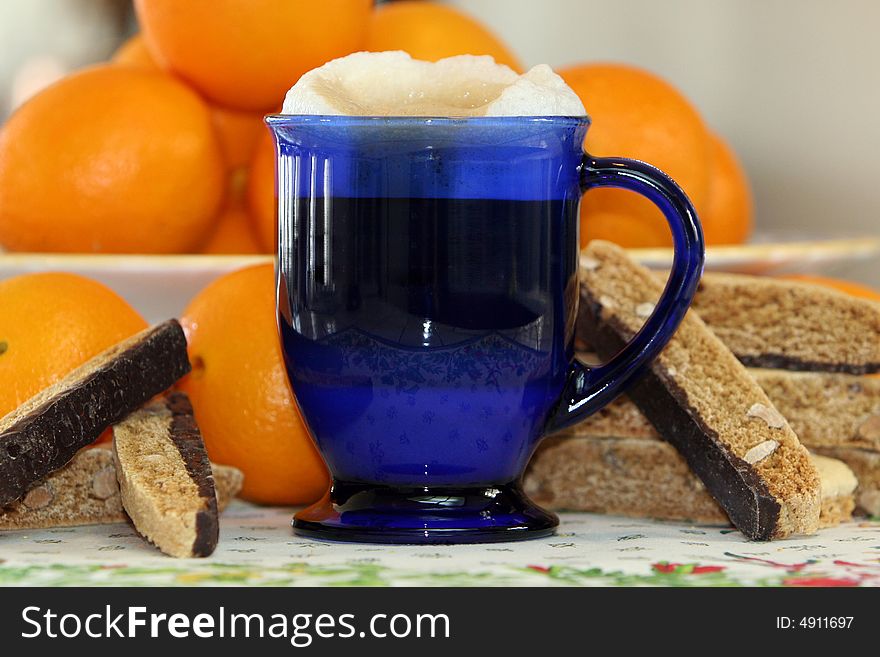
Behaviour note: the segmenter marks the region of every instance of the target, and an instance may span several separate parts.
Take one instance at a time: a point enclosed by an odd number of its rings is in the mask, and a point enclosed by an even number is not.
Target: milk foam
[[[586,112],[579,98],[548,65],[537,65],[521,76],[505,65],[497,64],[491,56],[461,55],[440,60],[435,63],[414,59],[403,51],[359,52],[329,62],[304,74],[287,93],[282,110],[284,114],[307,115],[466,117],[489,116],[583,116]]]

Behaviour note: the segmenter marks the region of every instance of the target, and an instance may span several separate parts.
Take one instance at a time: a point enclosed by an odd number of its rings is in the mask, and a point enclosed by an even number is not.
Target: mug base
[[[544,537],[553,534],[558,524],[557,516],[536,506],[524,493],[518,483],[474,488],[401,488],[335,481],[323,499],[295,515],[292,524],[295,534],[318,539],[334,541],[400,544],[441,544],[504,542]]]

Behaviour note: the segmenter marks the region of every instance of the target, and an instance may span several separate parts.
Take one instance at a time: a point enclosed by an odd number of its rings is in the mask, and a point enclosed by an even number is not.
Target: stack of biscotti
[[[129,518],[124,509],[112,450],[109,446],[99,445],[79,451],[68,464],[43,479],[20,499],[0,509],[0,529],[30,529],[127,522]],[[242,488],[243,476],[240,470],[227,466],[213,464],[213,475],[217,498],[218,509],[222,511]]]
[[[549,440],[539,450],[525,478],[528,492],[549,506],[669,518],[721,521],[727,516],[751,538],[771,538],[810,531],[849,517],[855,480],[850,468],[837,460],[808,457],[800,442],[827,456],[845,457],[858,475],[871,470],[869,442],[880,395],[880,381],[858,375],[876,370],[880,361],[880,306],[807,284],[731,275],[707,275],[693,307],[675,338],[630,395],[635,404],[623,399],[590,419]],[[662,283],[613,245],[596,242],[586,250],[579,333],[604,359],[611,356],[638,330],[661,291]],[[740,361],[756,366],[813,368],[822,372],[746,370]],[[871,497],[874,479],[863,476],[858,498],[863,507]],[[799,518],[798,523],[785,521],[786,514]],[[831,321],[833,329],[818,328]]]
[[[581,510],[639,517],[649,517],[711,523],[727,523],[728,517],[674,447],[663,439],[632,401],[623,397],[585,421],[546,440],[531,463],[525,480],[527,492],[539,503],[552,508]],[[811,453],[811,459],[819,474],[820,486],[820,527],[833,526],[850,519],[856,503],[854,495],[858,482],[851,468],[839,460]],[[755,376],[762,385],[781,374],[770,371]],[[792,419],[791,427],[800,426]]]
[[[811,452],[841,460],[849,466],[857,478],[856,505],[859,512],[875,516],[880,515],[880,379],[874,375],[880,371],[880,303],[847,295],[821,286],[790,280],[731,274],[711,273],[705,274],[691,308],[749,370]],[[586,304],[582,304],[578,325],[579,337],[587,338],[591,319]],[[597,427],[589,420],[572,430],[578,434],[595,436],[596,428],[607,434],[607,427]]]
[[[156,398],[190,370],[184,334],[178,322],[171,320],[146,330],[101,353],[0,420],[0,529],[28,528],[112,522],[130,517],[139,533],[171,556],[206,556],[214,550],[218,535],[217,510],[241,489],[242,474],[234,469],[211,466],[187,397],[179,392]],[[86,449],[107,427],[114,426],[112,453],[105,449]]]
[[[694,309],[745,365],[751,367],[763,386],[792,424],[804,444],[813,452],[842,460],[853,470],[858,479],[857,504],[860,511],[875,516],[880,515],[880,383],[875,376],[880,370],[880,303],[802,282],[760,277],[713,273],[705,276],[694,302]],[[763,371],[772,368],[784,370],[776,373]]]

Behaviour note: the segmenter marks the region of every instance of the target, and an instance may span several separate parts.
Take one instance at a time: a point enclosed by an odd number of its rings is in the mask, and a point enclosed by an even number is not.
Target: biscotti
[[[810,449],[836,446],[880,450],[880,378],[837,374],[751,369],[750,373],[762,387],[781,413],[787,418],[803,444]]]
[[[723,342],[748,366],[762,368],[840,372],[855,374],[880,372],[880,303],[855,297],[823,286],[777,278],[715,273],[704,275],[692,307]]]
[[[582,432],[566,432],[549,438],[540,445],[529,465],[524,478],[524,491],[538,504],[558,511],[585,511],[627,516],[721,524],[729,523],[728,517],[690,469],[682,456],[668,443],[655,438],[620,437],[586,434]],[[811,459],[819,474],[821,490],[820,527],[829,527],[851,519],[855,503],[856,476],[842,461],[811,454]]]
[[[566,432],[547,438],[540,444],[525,473],[523,486],[527,495],[541,506],[556,510],[597,512],[617,515],[728,524],[728,518],[699,480],[691,471],[683,457],[669,444],[661,440],[649,438],[580,435]]]
[[[841,460],[852,468],[860,481],[856,495],[857,509],[869,515],[880,515],[880,453],[875,428],[880,408],[880,379],[839,374],[750,369],[750,373],[761,386],[775,406],[784,416],[801,441],[809,450]],[[559,434],[661,440],[660,435],[629,398],[622,396],[582,422]]]
[[[728,516],[707,491],[675,448],[657,437],[616,436],[612,434],[591,433],[598,425],[583,423],[543,441],[528,465],[524,478],[524,491],[538,504],[557,511],[584,511],[626,516],[720,524],[729,524]],[[846,464],[839,460],[811,454],[810,458],[819,473],[821,497],[819,528],[829,527],[851,519],[855,506],[856,476]]]
[[[139,533],[165,553],[177,557],[202,557],[210,555],[215,549],[219,534],[218,509],[210,463],[188,398],[184,393],[174,392],[134,413],[113,428],[113,449],[123,506]]]
[[[128,517],[123,510],[113,455],[110,449],[100,446],[80,451],[69,464],[48,476],[26,494],[24,498],[0,509],[0,530],[47,528],[127,522]],[[243,482],[243,473],[235,467],[212,464],[218,509],[224,510],[241,489]]]
[[[123,418],[154,396],[164,391],[190,370],[184,334],[178,322],[171,320],[139,333],[92,358],[57,383],[42,391],[0,420],[0,507],[23,496],[32,485],[70,461],[79,449],[95,441],[106,428]]]
[[[793,430],[739,361],[694,312],[689,312],[669,344],[637,383],[627,393],[662,436],[677,449],[738,529],[752,540],[765,540],[815,532],[819,527],[820,483],[818,474]],[[612,358],[641,328],[645,318],[643,310],[658,300],[663,286],[652,273],[635,263],[618,246],[594,240],[584,251],[592,266],[583,271],[582,302],[587,337],[602,359]]]
[[[705,273],[691,307],[738,358],[749,367],[787,370],[837,372],[859,375],[880,372],[880,302],[855,297],[826,287],[803,282],[767,277],[720,273]],[[660,279],[665,279],[666,273],[654,273]],[[579,334],[583,338],[582,326],[578,326]]]
[[[839,459],[850,467],[858,479],[858,488],[855,495],[857,511],[872,516],[880,516],[880,378],[837,374],[786,372],[767,370],[749,370],[789,422],[805,446],[812,452]]]
[[[774,370],[748,369],[749,373],[761,387],[774,405],[786,419],[802,443],[809,449],[832,447],[850,447],[880,451],[880,378],[861,377],[852,375]],[[590,435],[612,435],[620,437],[649,437],[659,438],[659,434],[631,400],[624,395],[566,432],[577,432],[583,426]]]

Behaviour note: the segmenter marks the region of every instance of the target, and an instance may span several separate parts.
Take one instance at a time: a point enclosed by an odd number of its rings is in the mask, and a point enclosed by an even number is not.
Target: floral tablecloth
[[[811,536],[769,543],[750,543],[730,527],[700,526],[579,513],[562,514],[558,533],[553,537],[516,543],[461,546],[388,546],[318,542],[293,535],[290,529],[291,508],[260,508],[236,501],[223,515],[219,548],[210,559],[178,560],[163,556],[125,524],[42,530],[0,532],[0,585],[252,585],[315,586],[337,585],[442,586],[492,585],[553,586],[575,585],[774,586],[880,586],[880,521],[857,521]]]

